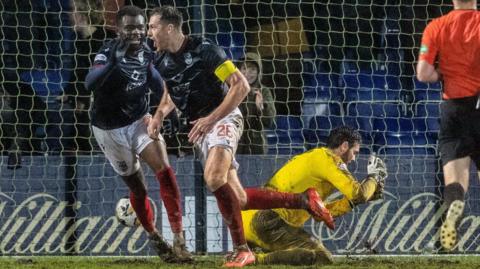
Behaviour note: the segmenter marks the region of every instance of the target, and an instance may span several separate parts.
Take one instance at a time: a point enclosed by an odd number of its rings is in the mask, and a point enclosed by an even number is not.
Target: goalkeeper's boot
[[[190,263],[194,262],[192,254],[186,249],[186,245],[184,237],[180,235],[175,234],[173,242],[173,258],[177,260],[178,262],[183,263]]]
[[[166,242],[166,240],[157,232],[153,232],[149,237],[150,243],[153,248],[154,248],[158,255],[161,259],[167,262],[173,262],[173,256],[174,256],[172,247]]]
[[[235,248],[233,252],[226,256],[226,261],[223,266],[224,267],[242,267],[256,263],[255,262],[255,256],[253,253],[246,244],[245,245],[239,246]]]
[[[325,206],[317,191],[313,188],[308,188],[303,194],[305,200],[307,205],[306,209],[312,216],[316,221],[323,221],[329,229],[334,230],[335,226],[334,220],[328,209]]]
[[[457,226],[459,223],[463,214],[465,203],[464,201],[456,200],[450,204],[447,212],[445,220],[441,227],[440,236],[440,241],[442,246],[445,250],[449,251],[453,249],[456,243],[457,237]]]

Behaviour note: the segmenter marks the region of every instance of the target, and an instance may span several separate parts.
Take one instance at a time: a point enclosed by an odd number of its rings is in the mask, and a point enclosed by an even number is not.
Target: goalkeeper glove
[[[369,177],[374,177],[378,184],[380,181],[383,185],[388,175],[386,167],[383,161],[378,157],[374,154],[371,154],[368,160],[367,168],[367,172]]]

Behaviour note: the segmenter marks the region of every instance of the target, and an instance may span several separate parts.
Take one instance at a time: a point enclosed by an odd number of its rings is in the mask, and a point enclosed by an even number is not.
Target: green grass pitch
[[[81,257],[66,256],[62,257],[0,257],[0,269],[21,269],[25,268],[34,269],[97,269],[101,268],[110,269],[153,269],[170,268],[174,269],[185,268],[199,269],[206,268],[220,268],[222,264],[222,256],[216,256],[196,257],[196,264],[188,265],[176,265],[166,264],[155,258],[120,258],[114,257],[110,258],[98,257]],[[297,266],[294,268],[308,268],[337,269],[341,268],[348,269],[352,268],[379,269],[409,269],[413,268],[426,269],[440,268],[443,269],[471,269],[480,268],[480,255],[473,255],[469,256],[382,256],[369,257],[363,256],[359,257],[355,256],[351,257],[335,257],[335,264],[327,266]],[[263,265],[254,265],[249,268],[260,268],[283,269],[291,268],[294,266],[280,265],[271,266]]]

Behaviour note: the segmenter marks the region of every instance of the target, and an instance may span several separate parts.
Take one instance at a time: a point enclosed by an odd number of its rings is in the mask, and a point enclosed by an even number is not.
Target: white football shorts
[[[209,150],[213,147],[218,146],[223,147],[230,151],[233,157],[232,162],[232,168],[238,169],[239,165],[235,158],[235,154],[237,149],[239,140],[243,132],[243,118],[240,111],[237,107],[236,109],[215,124],[212,130],[207,134],[200,140],[195,143],[194,148],[203,166],[204,166],[208,155]]]
[[[136,172],[140,169],[140,164],[138,155],[144,150],[147,145],[154,141],[154,140],[149,137],[147,130],[147,126],[142,118],[125,127],[109,130],[105,130],[92,126],[93,132],[97,142],[116,173],[117,173],[121,176],[129,176]],[[165,143],[163,138],[159,133],[159,138],[161,143]]]

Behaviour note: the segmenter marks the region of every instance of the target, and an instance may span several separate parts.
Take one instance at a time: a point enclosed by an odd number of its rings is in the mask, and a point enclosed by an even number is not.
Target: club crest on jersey
[[[141,64],[144,64],[145,61],[144,56],[144,51],[140,51],[138,55],[138,59]]]
[[[97,54],[94,59],[94,61],[106,61],[107,59],[106,55],[102,54]]]
[[[193,61],[192,57],[190,53],[186,53],[184,56],[185,60],[185,62],[187,65],[191,65]]]

